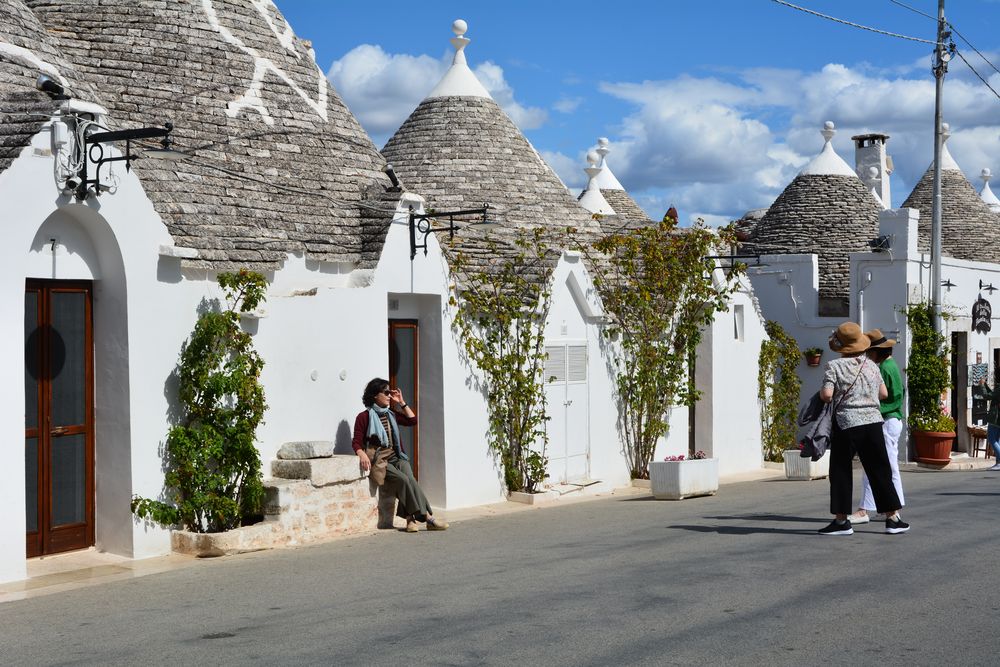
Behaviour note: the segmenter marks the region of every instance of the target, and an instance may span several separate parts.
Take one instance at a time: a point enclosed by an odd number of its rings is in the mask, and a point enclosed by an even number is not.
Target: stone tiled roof
[[[625,190],[615,189],[601,189],[601,193],[605,198],[617,215],[619,225],[631,228],[655,224],[655,221],[651,220],[645,212],[631,197]]]
[[[488,202],[495,210],[489,215],[501,225],[487,231],[465,228],[456,237],[456,246],[468,255],[473,269],[487,269],[498,254],[515,253],[512,247],[490,248],[483,238],[484,233],[502,243],[514,230],[541,227],[557,230],[574,226],[580,239],[600,233],[600,224],[574,201],[573,197],[500,107],[491,98],[464,96],[426,98],[387,143],[382,152],[406,188],[426,197],[428,208],[441,211],[477,208]],[[558,258],[553,255],[548,268]]]
[[[0,4],[0,173],[6,170],[50,117],[56,106],[49,96],[35,88],[35,81],[41,73],[60,81],[75,96],[93,101],[94,94],[80,82],[78,75],[33,13],[21,0],[3,0]]]
[[[959,259],[985,261],[1000,263],[1000,216],[992,212],[977,194],[962,172],[956,169],[942,169],[941,195],[942,213],[942,254]],[[901,207],[914,208],[920,211],[918,227],[918,249],[923,252],[930,252],[930,243],[933,203],[933,165],[925,173]]]
[[[818,255],[820,298],[845,298],[849,288],[849,253],[868,251],[867,241],[877,236],[880,205],[857,177],[833,174],[800,174],[785,189],[755,226],[745,250],[762,254],[779,254],[814,253]]]
[[[176,147],[194,150],[194,157],[184,163],[135,162],[134,170],[177,245],[197,249],[199,257],[185,264],[215,269],[243,266],[264,270],[277,268],[288,253],[303,253],[312,260],[371,263],[371,238],[363,231],[363,218],[372,221],[359,205],[362,200],[377,199],[368,188],[389,185],[380,169],[384,163],[373,144],[319,70],[309,45],[295,37],[273,5],[233,0],[190,2],[158,0],[30,0],[26,3],[88,83],[98,91],[116,126],[128,128],[174,122]]]

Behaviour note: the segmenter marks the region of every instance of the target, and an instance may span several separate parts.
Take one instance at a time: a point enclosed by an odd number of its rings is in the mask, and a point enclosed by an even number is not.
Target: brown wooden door
[[[93,350],[91,283],[86,282],[28,280],[26,287],[25,310],[25,417],[26,553],[30,557],[89,547],[94,543]]]
[[[392,387],[399,388],[408,404],[419,418],[418,355],[418,326],[416,320],[395,320],[389,320],[389,380]],[[400,435],[402,447],[409,457],[414,476],[419,479],[419,466],[418,431],[417,427],[410,428],[400,427]]]

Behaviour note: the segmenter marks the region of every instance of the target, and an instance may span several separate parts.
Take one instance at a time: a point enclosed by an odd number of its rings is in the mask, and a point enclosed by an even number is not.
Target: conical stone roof
[[[762,254],[803,254],[814,253],[818,255],[820,315],[841,315],[847,303],[849,286],[849,253],[869,251],[867,241],[877,236],[880,204],[845,162],[833,151],[830,141],[834,132],[833,124],[828,122],[823,132],[826,143],[823,150],[782,192],[754,228],[746,250]]]
[[[941,190],[941,207],[942,211],[941,230],[942,254],[958,259],[1000,263],[1000,217],[981,199],[950,154],[945,143],[942,151]],[[934,167],[933,162],[903,203],[902,208],[913,208],[921,211],[918,226],[918,250],[929,254],[933,211],[933,175]],[[947,124],[944,128],[947,136]]]
[[[184,264],[213,269],[245,267],[267,270],[278,268],[289,253],[302,253],[309,259],[373,265],[381,242],[363,234],[364,220],[373,212],[360,206],[370,199],[387,224],[393,207],[383,200],[388,181],[380,170],[384,163],[372,142],[318,68],[310,45],[296,37],[273,4],[267,1],[209,0],[194,2],[136,2],[132,0],[27,0],[26,4],[101,99],[117,129],[173,123],[176,148],[193,150],[190,160],[175,163],[141,159],[133,165],[142,185],[177,245],[197,250],[198,257]]]
[[[55,110],[57,105],[47,94],[36,89],[35,82],[40,75],[49,76],[65,87],[68,94],[89,101],[95,101],[93,91],[84,85],[75,69],[30,9],[20,0],[4,0],[0,5],[0,174],[8,168]]]
[[[483,268],[496,257],[486,249],[484,233],[501,240],[513,230],[540,227],[559,229],[574,227],[583,234],[599,232],[599,223],[575,202],[571,194],[507,115],[491,97],[478,94],[466,77],[466,88],[454,85],[443,91],[439,84],[434,95],[423,100],[386,144],[382,152],[406,188],[425,197],[427,208],[442,211],[480,208],[487,202],[493,209],[489,217],[500,224],[484,232],[471,227],[460,230],[456,241],[475,268]],[[459,77],[454,74],[456,67],[462,76],[470,75],[461,50],[468,41],[456,27],[459,43],[456,61],[444,80],[454,83]]]

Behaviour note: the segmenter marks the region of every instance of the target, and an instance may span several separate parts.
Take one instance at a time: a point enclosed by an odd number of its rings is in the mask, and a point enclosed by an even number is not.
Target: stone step
[[[271,462],[271,475],[276,478],[309,480],[314,487],[355,482],[367,478],[367,474],[361,471],[357,456],[351,455],[332,455],[326,458],[302,459],[278,459]]]
[[[287,460],[306,459],[325,458],[333,456],[334,450],[334,443],[331,441],[297,441],[284,443],[277,453],[277,458]]]

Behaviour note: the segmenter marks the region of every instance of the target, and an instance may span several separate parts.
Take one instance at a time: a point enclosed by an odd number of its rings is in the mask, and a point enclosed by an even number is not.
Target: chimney
[[[886,154],[886,145],[889,135],[873,133],[853,136],[852,139],[855,144],[855,170],[867,189],[872,190],[879,198],[885,208],[889,208],[891,204],[890,193],[890,176],[893,170],[892,157]]]

